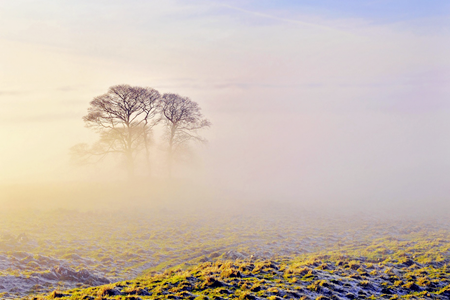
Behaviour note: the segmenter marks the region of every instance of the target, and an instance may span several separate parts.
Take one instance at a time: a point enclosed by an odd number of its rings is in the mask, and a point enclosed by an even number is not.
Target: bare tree
[[[172,165],[175,153],[177,152],[190,141],[193,140],[201,142],[205,142],[207,141],[198,135],[198,130],[204,128],[209,127],[211,124],[209,120],[203,118],[199,105],[195,102],[186,97],[175,94],[164,94],[161,101],[161,114],[167,129],[168,149],[168,154],[169,176],[172,177]]]
[[[152,88],[134,87],[127,85],[117,85],[109,88],[107,93],[97,97],[92,100],[88,109],[88,114],[83,117],[86,127],[91,128],[100,135],[99,140],[91,146],[84,144],[79,144],[71,148],[72,155],[84,162],[88,162],[93,158],[102,159],[107,155],[113,153],[118,153],[124,156],[126,163],[129,177],[134,177],[134,161],[138,152],[145,149],[148,166],[149,166],[149,145],[151,129],[160,120],[155,117],[159,110],[160,97],[160,93]]]

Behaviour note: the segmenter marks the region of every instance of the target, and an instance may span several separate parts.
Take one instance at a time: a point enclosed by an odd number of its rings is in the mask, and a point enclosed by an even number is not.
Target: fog
[[[30,208],[111,209],[147,205],[151,207],[191,207],[194,203],[219,207],[229,202],[239,206],[243,201],[257,205],[270,202],[295,204],[301,209],[353,208],[419,212],[430,211],[442,212],[449,206],[450,154],[449,52],[450,44],[448,10],[433,4],[429,10],[410,11],[402,16],[365,15],[356,9],[331,13],[321,5],[300,7],[287,2],[274,7],[247,0],[240,6],[232,1],[167,1],[163,4],[152,1],[93,3],[86,1],[33,3],[27,0],[0,3],[0,168],[1,202],[3,208]],[[91,100],[117,83],[155,88],[162,93],[177,93],[195,100],[212,124],[211,128],[201,131],[208,144],[191,144],[191,155],[176,166],[173,178],[168,178],[165,168],[162,128],[155,128],[152,150],[152,177],[141,173],[130,183],[119,157],[95,165],[79,166],[70,161],[69,148],[78,143],[93,142],[99,137],[83,125],[82,118],[87,112]]]

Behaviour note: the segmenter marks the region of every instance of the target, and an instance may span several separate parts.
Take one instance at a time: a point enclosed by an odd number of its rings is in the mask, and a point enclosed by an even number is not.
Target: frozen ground
[[[34,212],[18,212],[0,216],[0,295],[4,298],[13,298],[35,293],[44,293],[58,289],[63,290],[78,287],[96,286],[131,279],[143,274],[156,273],[173,266],[181,265],[185,268],[204,262],[215,261],[219,259],[268,259],[296,257],[310,253],[351,250],[364,252],[377,239],[388,239],[399,242],[412,240],[415,235],[429,235],[431,239],[436,232],[448,233],[449,227],[446,219],[399,220],[365,214],[334,215],[301,211],[285,208],[270,207],[269,209],[255,209],[252,213],[235,210],[192,212],[180,212],[163,210],[145,213],[100,213],[85,213],[70,211]],[[382,255],[391,250],[387,249],[375,249]]]

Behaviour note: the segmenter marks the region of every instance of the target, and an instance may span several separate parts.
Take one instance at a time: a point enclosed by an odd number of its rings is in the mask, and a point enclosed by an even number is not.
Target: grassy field
[[[450,290],[449,284],[450,238],[449,221],[444,217],[401,218],[363,212],[339,214],[304,210],[287,206],[268,205],[259,207],[230,208],[219,210],[200,209],[184,210],[159,209],[151,211],[81,212],[64,210],[44,211],[20,211],[0,215],[0,297],[6,299],[22,298],[33,299],[58,297],[64,299],[193,299],[199,297],[214,299],[276,299],[280,298],[329,299],[389,299],[397,297],[412,298],[448,299]]]

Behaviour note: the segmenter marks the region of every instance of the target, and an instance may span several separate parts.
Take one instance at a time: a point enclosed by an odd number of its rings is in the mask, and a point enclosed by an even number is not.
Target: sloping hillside
[[[211,299],[379,299],[450,299],[450,240],[441,232],[429,236],[418,233],[412,234],[410,239],[402,241],[391,237],[374,241],[365,245],[353,246],[334,251],[306,254],[290,258],[282,257],[270,260],[257,258],[251,255],[235,260],[226,260],[209,256],[205,258],[206,262],[200,263],[194,266],[181,265],[156,275],[154,271],[135,279],[84,289],[74,289],[66,291],[55,291],[46,295],[26,297],[26,299]]]

